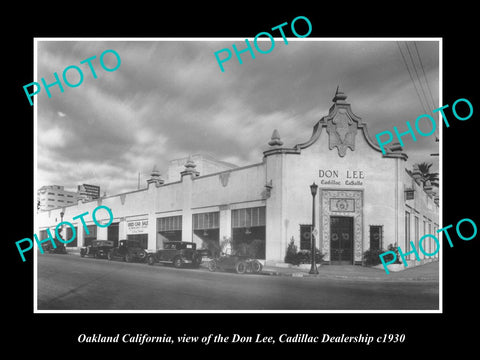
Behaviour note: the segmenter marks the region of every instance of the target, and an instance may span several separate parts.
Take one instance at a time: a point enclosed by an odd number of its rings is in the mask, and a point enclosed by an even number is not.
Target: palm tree
[[[432,163],[423,162],[423,163],[416,164],[421,174],[421,180],[424,185],[427,181],[430,181],[431,185],[434,186],[439,186],[439,173],[434,172],[430,172],[430,169],[432,165]]]

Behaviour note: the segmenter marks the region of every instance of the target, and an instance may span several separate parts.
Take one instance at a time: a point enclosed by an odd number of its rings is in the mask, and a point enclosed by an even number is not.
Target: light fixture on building
[[[273,184],[271,179],[270,181],[265,184],[265,196],[266,198],[270,198],[271,194],[271,189],[273,188]]]

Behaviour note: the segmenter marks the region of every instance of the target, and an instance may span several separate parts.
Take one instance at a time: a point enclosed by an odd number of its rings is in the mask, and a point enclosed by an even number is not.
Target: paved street
[[[177,269],[163,265],[150,266],[139,263],[128,263],[66,255],[45,254],[38,256],[38,310],[243,310],[399,310],[403,309],[422,310],[426,309],[433,310],[438,309],[438,282],[429,280],[418,281],[412,280],[407,281],[343,279],[314,277],[292,277],[226,273],[218,272],[212,273],[205,269]]]

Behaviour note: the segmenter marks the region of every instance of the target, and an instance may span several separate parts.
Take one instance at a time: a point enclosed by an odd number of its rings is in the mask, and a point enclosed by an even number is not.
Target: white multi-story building
[[[56,208],[74,205],[76,205],[80,197],[77,192],[68,191],[64,190],[64,186],[54,185],[47,186],[42,186],[37,192],[38,200],[38,210],[43,211],[50,210]]]

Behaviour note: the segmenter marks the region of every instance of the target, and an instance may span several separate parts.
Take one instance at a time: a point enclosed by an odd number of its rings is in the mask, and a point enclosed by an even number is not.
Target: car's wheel
[[[152,265],[152,267],[155,263],[155,260],[153,255],[151,255],[147,257],[147,261],[148,265]]]
[[[177,257],[173,260],[173,264],[175,268],[181,268],[183,264],[183,261],[181,257]]]
[[[213,272],[217,270],[217,265],[215,260],[211,260],[208,264],[208,267],[209,271]]]
[[[259,261],[255,260],[251,262],[252,271],[255,273],[259,273],[262,269],[262,265]]]
[[[111,251],[109,253],[108,251],[107,258],[107,259],[111,261],[112,259],[113,261],[113,255]]]
[[[132,257],[131,255],[127,253],[124,258],[125,262],[132,262]]]
[[[244,274],[246,272],[247,268],[247,264],[245,262],[241,261],[237,263],[235,268],[237,273],[240,274]]]

